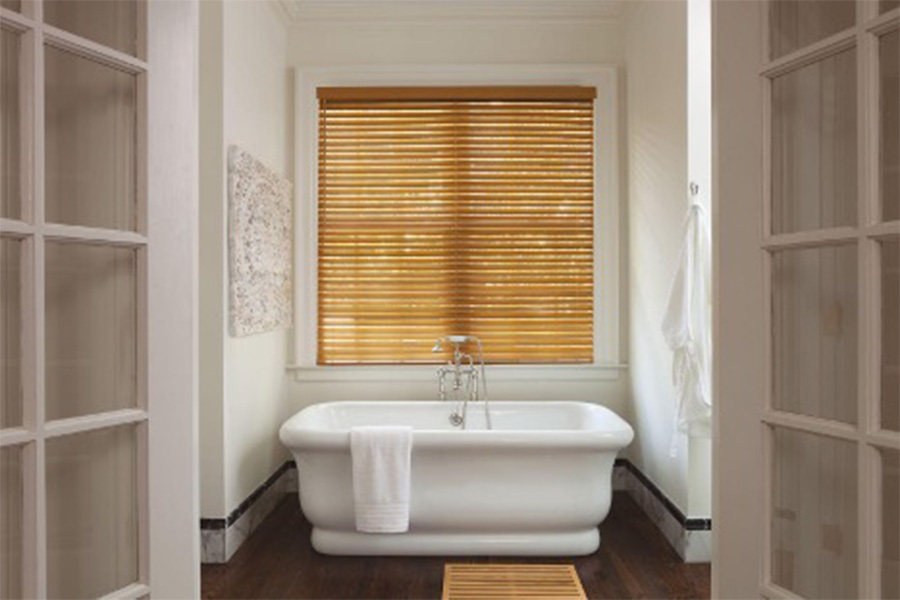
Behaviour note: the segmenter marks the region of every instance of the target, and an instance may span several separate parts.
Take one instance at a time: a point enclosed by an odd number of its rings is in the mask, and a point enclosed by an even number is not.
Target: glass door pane
[[[879,74],[881,127],[879,128],[880,136],[880,163],[881,177],[880,188],[881,220],[888,221],[900,219],[900,31],[896,30],[879,38]]]
[[[47,242],[46,250],[46,417],[52,420],[132,407],[136,406],[137,288],[137,257],[134,249],[97,245]]]
[[[50,222],[125,230],[134,230],[136,226],[137,128],[137,84],[135,76],[52,47],[47,47],[45,55],[46,77],[45,101],[46,155],[46,219]],[[91,2],[76,2],[79,6]]]
[[[6,599],[23,598],[23,524],[24,518],[23,503],[23,453],[21,447],[13,446],[0,449],[0,530],[2,534],[0,538],[0,587],[0,598]]]
[[[21,251],[22,243],[19,239],[0,238],[0,379],[0,428],[20,427],[23,422],[23,404],[21,351],[22,335],[22,260]]]
[[[777,251],[772,258],[773,407],[778,410],[850,423],[857,421],[857,251],[854,245]]]
[[[880,243],[881,280],[881,378],[880,425],[883,430],[900,431],[900,242],[893,240]]]
[[[880,500],[882,520],[881,559],[881,599],[895,599],[900,598],[900,455],[897,451],[884,449],[880,452],[881,462],[881,496]]]
[[[137,459],[137,433],[133,426],[121,426],[47,440],[46,448],[48,595],[52,598],[94,598],[110,593],[136,581],[138,564]]]
[[[799,0],[770,0],[769,5],[770,52],[772,60],[849,28],[855,24],[855,2],[851,0],[827,0],[821,1]]]
[[[857,221],[857,138],[856,51],[848,50],[775,78],[772,82],[772,146],[771,150],[772,196],[772,231],[776,234],[852,225]],[[818,6],[823,2],[810,2]]]
[[[20,172],[20,71],[19,67],[20,51],[20,36],[16,32],[0,27],[0,218],[21,219]]]
[[[772,433],[772,455],[774,459],[772,477],[771,570],[774,583],[806,598],[841,599],[857,597],[857,454],[855,444],[832,438],[776,427]]]
[[[138,7],[138,0],[92,0],[88,1],[70,0],[43,0],[44,20],[48,24],[133,56],[137,55]]]

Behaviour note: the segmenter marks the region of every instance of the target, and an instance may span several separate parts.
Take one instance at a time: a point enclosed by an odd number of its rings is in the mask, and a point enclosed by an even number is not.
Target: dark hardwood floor
[[[332,557],[316,553],[309,544],[310,526],[301,513],[296,496],[292,494],[282,502],[226,565],[204,565],[202,569],[202,594],[205,599],[248,598],[348,599],[437,599],[441,597],[444,562],[530,562],[575,564],[589,598],[670,598],[675,599],[710,598],[710,565],[685,565],[630,497],[616,492],[610,514],[601,527],[601,546],[598,552],[589,557],[527,559],[512,557],[501,558],[403,557]]]

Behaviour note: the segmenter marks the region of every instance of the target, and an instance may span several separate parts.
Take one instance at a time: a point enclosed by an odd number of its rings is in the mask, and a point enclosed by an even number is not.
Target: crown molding
[[[366,20],[383,21],[387,20],[488,19],[533,20],[615,20],[619,18],[626,0],[276,0],[293,21],[352,20]]]

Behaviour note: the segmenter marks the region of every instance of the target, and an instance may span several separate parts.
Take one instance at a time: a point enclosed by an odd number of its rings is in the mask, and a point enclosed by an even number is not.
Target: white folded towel
[[[352,428],[350,432],[356,528],[361,533],[405,533],[409,527],[410,473],[412,436],[412,428],[395,426],[368,426]]]

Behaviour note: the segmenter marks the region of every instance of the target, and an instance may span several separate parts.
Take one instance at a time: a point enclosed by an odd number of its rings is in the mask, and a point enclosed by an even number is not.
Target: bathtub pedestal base
[[[413,555],[452,556],[582,556],[592,554],[599,548],[600,540],[599,530],[595,528],[572,532],[548,533],[439,533],[410,532],[402,534],[373,534],[313,528],[311,539],[314,549],[323,554],[336,555],[384,555],[407,556]]]

